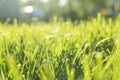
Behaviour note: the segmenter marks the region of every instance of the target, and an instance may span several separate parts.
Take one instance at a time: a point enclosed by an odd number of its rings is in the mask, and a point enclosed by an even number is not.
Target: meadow
[[[48,23],[36,23],[28,24],[22,23],[24,24],[18,24],[17,21],[14,21],[14,24],[0,23],[0,80],[120,80],[120,73],[119,75],[120,67],[120,34],[120,16],[119,16],[115,19],[114,20],[110,18],[108,19],[104,19],[99,14],[97,18],[92,18],[86,21],[80,21],[80,23],[79,24],[75,24],[70,21],[69,20],[65,22],[54,20]]]

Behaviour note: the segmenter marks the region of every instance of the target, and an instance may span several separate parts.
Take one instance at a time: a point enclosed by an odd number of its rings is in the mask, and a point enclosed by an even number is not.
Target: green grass
[[[91,19],[87,21],[82,21],[77,25],[76,25],[69,21],[65,22],[58,21],[56,20],[52,22],[48,23],[33,23],[30,25],[26,24],[22,24],[18,25],[16,21],[12,25],[5,23],[4,24],[0,23],[0,80],[120,80],[120,74],[119,76],[120,66],[120,33],[120,16],[119,16],[114,20],[110,19],[106,20],[99,15],[96,19]]]

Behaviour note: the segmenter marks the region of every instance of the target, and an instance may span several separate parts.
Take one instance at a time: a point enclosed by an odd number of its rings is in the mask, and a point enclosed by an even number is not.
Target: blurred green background
[[[95,16],[99,13],[101,13],[101,15],[107,18],[108,17],[113,17],[117,16],[120,12],[120,0],[0,0],[0,20],[2,21],[6,21],[7,18],[11,19],[11,20],[15,18],[21,21],[39,21],[37,20],[47,21],[51,20],[54,16],[56,16],[60,19],[64,20],[71,19],[73,21],[83,19],[88,19],[90,17],[97,17]]]

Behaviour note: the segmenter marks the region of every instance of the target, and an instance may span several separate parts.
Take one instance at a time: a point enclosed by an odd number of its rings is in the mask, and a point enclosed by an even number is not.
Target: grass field
[[[0,80],[120,80],[120,73],[119,75],[120,67],[120,16],[118,16],[115,20],[109,19],[106,20],[99,15],[96,19],[91,19],[87,21],[82,21],[77,25],[76,25],[69,21],[65,22],[62,22],[55,20],[53,22],[47,23],[38,23],[29,25],[27,24],[21,24],[19,26],[15,20],[14,24],[0,23]]]

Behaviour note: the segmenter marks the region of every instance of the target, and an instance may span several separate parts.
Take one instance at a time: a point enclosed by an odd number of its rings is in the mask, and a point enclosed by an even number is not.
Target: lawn
[[[120,80],[120,73],[119,75],[120,67],[120,16],[119,16],[115,19],[114,20],[110,18],[108,19],[104,19],[99,14],[97,18],[93,18],[86,21],[80,21],[79,24],[72,23],[70,20],[65,22],[54,20],[48,23],[40,22],[42,23],[38,23],[24,24],[26,23],[18,24],[16,20],[14,23],[15,24],[0,23],[0,80]]]

